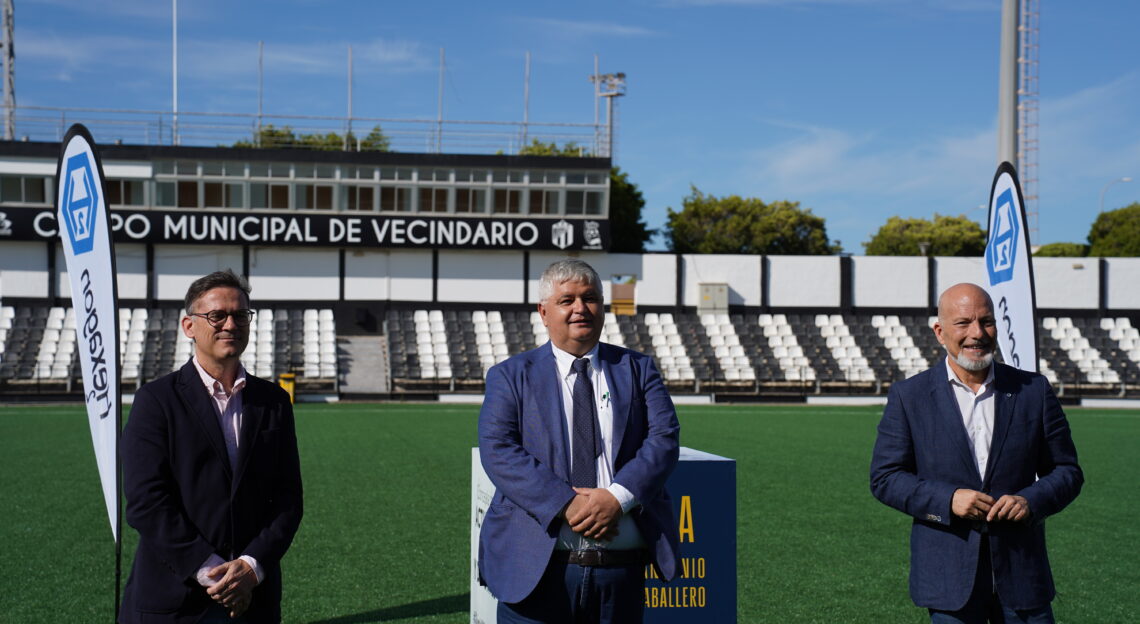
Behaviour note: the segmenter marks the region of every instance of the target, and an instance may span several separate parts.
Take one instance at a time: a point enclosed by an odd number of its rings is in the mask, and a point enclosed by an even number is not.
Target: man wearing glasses
[[[248,342],[251,319],[248,283],[229,270],[212,273],[193,282],[185,297],[186,315],[180,320],[183,333],[194,342],[194,357],[178,371],[143,386],[137,393],[122,438],[123,485],[127,500],[126,519],[140,534],[134,564],[125,588],[119,622],[126,624],[149,622],[247,623],[280,622],[281,578],[280,561],[290,545],[302,518],[302,489],[293,413],[288,395],[271,382],[248,375],[239,360]]]

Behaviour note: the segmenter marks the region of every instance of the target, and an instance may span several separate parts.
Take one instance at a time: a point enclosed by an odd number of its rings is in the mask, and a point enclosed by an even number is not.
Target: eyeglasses
[[[230,312],[222,310],[213,310],[206,313],[188,313],[188,316],[204,318],[210,325],[216,328],[222,327],[226,322],[227,318],[232,318],[237,326],[248,326],[252,321],[255,311],[250,309],[241,309]]]

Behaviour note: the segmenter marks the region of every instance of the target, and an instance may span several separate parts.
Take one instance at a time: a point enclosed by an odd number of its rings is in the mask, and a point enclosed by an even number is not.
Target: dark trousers
[[[638,624],[642,622],[644,603],[644,566],[582,566],[551,561],[534,591],[521,602],[512,604],[499,602],[497,616],[499,624]]]
[[[994,590],[992,566],[988,540],[983,534],[982,545],[973,590],[967,604],[959,611],[946,611],[930,610],[931,624],[1055,624],[1051,605],[1029,610],[1016,610],[1003,606]]]
[[[234,619],[230,619],[228,610],[219,604],[213,603],[198,624],[244,624],[246,621],[244,616]]]

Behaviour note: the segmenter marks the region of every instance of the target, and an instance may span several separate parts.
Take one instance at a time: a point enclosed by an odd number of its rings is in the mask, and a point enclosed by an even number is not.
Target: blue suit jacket
[[[552,348],[550,342],[534,350],[519,354],[489,369],[485,397],[479,419],[479,440],[482,465],[497,489],[483,520],[479,548],[480,577],[497,598],[507,603],[517,603],[532,593],[549,562],[562,524],[559,514],[575,495],[570,485],[569,442],[559,376]],[[653,555],[661,576],[667,580],[675,576],[678,529],[672,506],[664,486],[678,459],[679,426],[671,399],[650,356],[602,343],[598,349],[598,359],[613,398],[614,481],[627,488],[642,504],[630,512]]]
[[[289,546],[302,518],[302,489],[292,407],[286,393],[272,383],[249,375],[242,395],[243,423],[236,471],[231,469],[219,420],[192,361],[178,371],[146,385],[138,391],[122,436],[123,485],[127,500],[126,521],[140,533],[133,567],[124,591],[119,621],[125,624],[156,622],[196,623],[212,602],[195,578],[199,567],[215,552],[228,561],[244,554],[254,557],[266,573],[262,583],[255,589],[246,618],[250,623],[280,622],[281,578],[279,562]]]
[[[917,606],[953,611],[964,607],[973,588],[982,538],[989,541],[996,591],[1005,607],[1026,609],[1044,606],[1056,595],[1046,551],[1044,520],[1075,500],[1084,480],[1064,413],[1045,377],[995,363],[994,393],[995,399],[993,439],[984,477],[980,475],[942,360],[930,370],[893,385],[879,427],[870,470],[871,491],[877,499],[913,517],[911,537],[910,593]],[[960,519],[951,513],[952,494],[960,487],[984,492],[996,499],[1008,493],[1026,497],[1031,515],[1029,521],[981,523]]]

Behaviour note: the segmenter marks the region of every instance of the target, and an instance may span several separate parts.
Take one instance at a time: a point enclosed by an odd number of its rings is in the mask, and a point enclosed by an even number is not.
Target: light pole
[[[1124,182],[1132,182],[1132,177],[1122,177],[1110,181],[1103,186],[1100,193],[1099,210],[1100,214],[1104,212],[1104,199],[1107,189],[1114,184]]]

